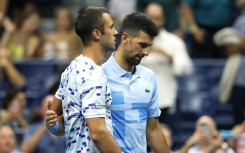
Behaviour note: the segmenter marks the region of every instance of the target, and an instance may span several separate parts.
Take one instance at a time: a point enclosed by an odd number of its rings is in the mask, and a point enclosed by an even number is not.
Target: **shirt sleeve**
[[[157,83],[155,75],[152,76],[153,92],[152,97],[150,102],[150,106],[149,104],[147,115],[149,119],[150,118],[159,117],[161,113],[160,109],[159,108],[158,98],[157,87]]]
[[[61,76],[59,87],[55,94],[55,97],[61,100],[63,100],[64,96],[64,91],[63,93],[64,87],[64,83],[65,79],[64,76],[64,72]]]
[[[89,78],[84,82],[82,86],[78,87],[78,91],[80,96],[80,101],[82,108],[82,113],[85,118],[104,117],[106,116],[106,107],[107,109],[105,95],[106,95],[107,85],[103,80],[98,77],[96,79],[94,78]]]

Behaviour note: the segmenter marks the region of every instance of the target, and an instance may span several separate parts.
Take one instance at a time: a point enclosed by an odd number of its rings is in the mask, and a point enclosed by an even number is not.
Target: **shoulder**
[[[109,59],[102,64],[102,66],[101,66],[104,72],[111,71],[112,66],[113,68],[114,63],[113,62],[113,58],[110,57]]]
[[[152,81],[156,81],[156,77],[154,72],[150,69],[144,66],[140,65],[139,64],[136,68],[136,71],[139,71],[137,72],[140,76],[141,77],[146,79],[150,79]]]
[[[103,71],[99,69],[101,67],[97,65],[90,59],[85,57],[84,57],[81,55],[72,60],[68,67],[66,68],[62,74],[62,76],[67,75],[74,75],[72,76],[83,75],[85,78],[86,76],[86,74],[92,74],[99,71]]]

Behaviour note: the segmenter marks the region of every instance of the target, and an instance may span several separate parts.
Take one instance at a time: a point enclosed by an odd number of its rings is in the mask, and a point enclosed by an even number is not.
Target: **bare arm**
[[[1,13],[5,13],[7,9],[8,5],[8,0],[1,0],[0,3],[0,11]]]
[[[120,149],[113,137],[106,127],[104,118],[88,118],[90,119],[86,119],[87,125],[88,123],[91,138],[96,146],[99,150],[102,153],[121,153]],[[57,136],[65,134],[64,133],[64,127],[63,116],[59,111],[59,100],[55,98],[52,104],[52,110],[49,109],[46,113],[45,117],[45,121],[47,126],[50,127],[54,126],[54,124],[58,119],[59,125],[60,123],[60,128],[58,132],[57,132],[53,134]],[[56,113],[55,113],[56,111],[58,115],[59,114],[61,115],[57,117]]]
[[[20,86],[24,84],[25,83],[25,79],[23,75],[17,70],[12,62],[6,57],[0,57],[0,66],[2,66],[5,70],[7,76],[12,85],[16,86]]]
[[[204,30],[199,27],[196,22],[194,17],[192,8],[188,5],[184,3],[183,3],[181,7],[181,13],[183,18],[189,27],[190,30],[197,42],[202,43],[204,38],[205,33]]]
[[[106,127],[105,123],[105,119],[103,118],[87,118],[86,121],[88,125],[90,133],[91,138],[98,149],[101,153],[120,153],[122,152],[119,147],[115,140],[111,134]]]
[[[45,123],[48,128],[50,128],[54,127],[54,126],[57,120],[59,123],[59,130],[55,133],[51,133],[57,136],[61,136],[65,134],[65,131],[64,122],[62,108],[62,101],[59,99],[55,97],[53,100],[52,105],[50,100],[48,106],[48,111],[46,112],[45,119]]]
[[[2,20],[2,24],[4,28],[4,32],[1,39],[0,46],[2,48],[6,48],[8,44],[11,40],[14,33],[15,29],[16,28],[14,23],[8,18],[7,17]]]
[[[178,152],[181,153],[187,153],[190,148],[194,145],[198,143],[201,139],[205,139],[205,134],[203,137],[203,134],[199,134],[201,133],[196,130],[186,142],[179,150]]]
[[[194,26],[198,27],[196,21],[195,21],[192,9],[190,6],[184,3],[183,3],[181,7],[182,16],[185,21],[186,22],[188,26]]]
[[[28,40],[26,50],[27,50],[26,55],[28,58],[33,57],[37,54],[40,46],[40,39],[38,37],[34,36],[32,37]]]
[[[6,11],[8,6],[8,0],[1,0],[0,3],[0,23],[4,17]]]
[[[159,122],[157,118],[148,118],[147,123],[147,127],[146,131],[147,139],[148,143],[155,153],[168,153],[170,152],[167,143],[165,136],[162,130],[161,129]]]
[[[120,149],[113,137],[106,127],[104,118],[88,118],[90,119],[86,119],[86,121],[89,127],[90,133],[91,138],[98,149],[101,153],[121,153]],[[54,135],[58,136],[64,134],[64,127],[62,131],[61,127],[57,133],[54,133]],[[55,121],[54,117],[51,117],[48,115],[50,118],[49,122],[46,123],[54,123]],[[63,119],[63,115],[57,117]],[[46,112],[46,116],[47,118],[47,114]],[[62,123],[63,125],[65,124],[63,123]]]
[[[39,129],[24,142],[21,147],[21,151],[27,153],[32,153],[34,151],[43,135],[46,131],[45,127],[42,125]]]

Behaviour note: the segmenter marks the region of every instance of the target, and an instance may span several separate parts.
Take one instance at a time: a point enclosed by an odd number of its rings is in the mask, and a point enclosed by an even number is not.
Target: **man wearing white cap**
[[[220,84],[219,96],[219,100],[221,103],[230,102],[233,104],[234,116],[235,124],[238,124],[242,122],[244,118],[243,117],[243,111],[245,107],[245,102],[244,104],[245,96],[245,62],[244,49],[242,45],[242,40],[238,33],[235,29],[231,28],[224,28],[217,32],[214,36],[214,41],[218,47],[219,46],[223,47],[226,52],[228,56],[228,60],[225,66],[222,76]]]

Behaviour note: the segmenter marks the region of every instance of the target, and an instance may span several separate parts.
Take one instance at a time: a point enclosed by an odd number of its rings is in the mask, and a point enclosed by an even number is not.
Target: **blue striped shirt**
[[[136,66],[136,71],[132,76],[131,72],[128,72],[121,68],[116,62],[112,54],[108,61],[102,65],[103,70],[108,80],[109,86],[112,92],[112,104],[111,108],[113,128],[113,135],[120,147],[124,153],[147,153],[146,130],[147,119],[157,117],[161,114],[158,106],[157,83],[156,78],[154,74],[151,70],[140,65]]]
[[[85,121],[86,118],[104,117],[105,119],[108,130],[112,131],[111,114],[110,110],[111,102],[111,94],[109,88],[107,88],[107,80],[105,76],[102,71],[102,68],[94,63],[91,59],[84,57],[81,55],[73,60],[71,63],[62,74],[59,88],[56,93],[56,97],[62,100],[62,106],[64,118],[65,127],[66,145],[66,153],[95,153],[99,152],[93,143],[90,137],[88,126]]]

